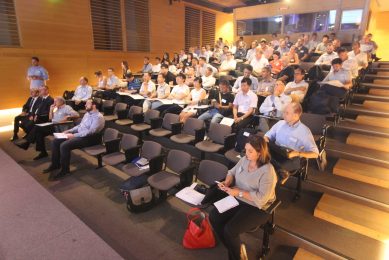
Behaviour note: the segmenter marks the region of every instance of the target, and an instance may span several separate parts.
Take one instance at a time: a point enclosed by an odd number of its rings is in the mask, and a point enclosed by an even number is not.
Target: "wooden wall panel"
[[[102,70],[105,75],[108,67],[114,67],[118,75],[121,75],[120,61],[127,60],[132,71],[139,71],[143,63],[143,57],[147,55],[154,61],[154,57],[161,56],[164,51],[168,51],[171,55],[184,47],[184,11],[186,3],[180,2],[169,5],[167,0],[150,0],[150,52],[99,51],[93,49],[93,39],[90,13],[89,0],[80,1],[76,0],[51,1],[47,0],[14,0],[15,2],[21,42],[21,48],[0,48],[0,76],[2,80],[0,84],[0,90],[2,94],[0,109],[20,107],[29,95],[29,84],[26,78],[26,70],[30,65],[32,56],[39,56],[42,65],[48,70],[50,79],[47,83],[53,96],[60,95],[67,89],[75,88],[78,84],[78,79],[83,75],[88,77],[91,85],[97,84],[93,74],[96,70]],[[212,11],[217,14],[216,18],[217,22],[222,15],[224,22],[226,17],[223,13]]]

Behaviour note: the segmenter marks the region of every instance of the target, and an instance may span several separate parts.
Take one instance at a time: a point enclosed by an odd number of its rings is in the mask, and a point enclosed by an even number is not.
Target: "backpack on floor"
[[[120,190],[124,197],[126,198],[128,211],[135,213],[143,212],[147,211],[152,208],[154,204],[155,198],[154,200],[154,195],[150,187],[147,182],[148,175],[144,174],[138,176],[132,177],[125,181],[120,188]]]

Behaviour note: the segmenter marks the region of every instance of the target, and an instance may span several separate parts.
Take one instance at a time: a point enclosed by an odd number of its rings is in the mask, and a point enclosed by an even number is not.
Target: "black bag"
[[[208,188],[207,188],[205,192],[205,196],[202,201],[201,204],[203,206],[207,206],[211,204],[228,196],[229,195],[225,192],[219,189],[217,183],[213,184]]]
[[[63,97],[65,100],[70,100],[72,99],[74,95],[74,91],[70,91],[66,90],[65,92],[64,90]]]
[[[128,211],[135,213],[144,212],[152,208],[154,204],[155,198],[150,186],[147,183],[148,174],[143,174],[139,176],[132,177],[125,181],[120,188],[121,192],[127,201],[127,207]]]
[[[317,114],[323,114],[323,115],[331,113],[333,109],[331,104],[334,97],[332,97],[328,95],[323,91],[317,91],[317,92],[313,94],[310,98],[308,106],[308,110],[312,113]]]
[[[313,80],[322,81],[324,78],[324,74],[321,68],[321,67],[316,65],[316,66],[311,67],[308,71],[308,74],[306,78],[309,80]]]
[[[248,137],[251,135],[256,133],[257,132],[255,129],[249,128],[244,128],[240,130],[237,136],[236,144],[235,148],[235,152],[236,151],[240,153],[243,151],[247,142]]]

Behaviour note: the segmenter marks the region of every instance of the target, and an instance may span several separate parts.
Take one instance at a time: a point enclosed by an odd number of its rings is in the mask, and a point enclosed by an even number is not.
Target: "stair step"
[[[389,189],[389,169],[372,165],[367,164],[355,161],[352,161],[344,159],[339,159],[334,168],[333,169],[333,174],[362,182],[381,187]]]
[[[294,257],[293,256],[293,260],[323,260],[325,259],[312,253],[302,248],[298,248],[298,249]]]
[[[352,145],[364,148],[373,149],[375,150],[389,153],[389,139],[387,138],[361,134],[355,133],[351,133],[347,138],[346,144]]]
[[[375,89],[382,89],[389,90],[389,84],[385,84],[371,83],[361,83],[361,87],[362,86]]]
[[[342,143],[336,140],[328,138],[327,141],[326,150],[329,155],[336,158],[341,158],[358,161],[364,163],[386,168],[389,168],[389,154],[385,152],[375,150]]]
[[[386,243],[389,239],[389,213],[347,200],[343,199],[324,193],[316,207],[314,212],[314,216],[339,226],[346,228],[355,232]]]
[[[369,94],[353,94],[353,101],[354,99],[359,100],[368,100],[384,102],[389,102],[389,96],[384,96]]]
[[[376,126],[365,124],[361,124],[359,123],[355,120],[346,119],[341,121],[334,127],[337,129],[345,131],[350,132],[360,133],[369,135],[385,137],[389,138],[389,128],[378,127]]]
[[[369,116],[365,115],[358,115],[355,121],[355,122],[359,124],[368,125],[373,127],[388,128],[389,128],[389,119],[380,117]]]
[[[372,110],[376,110],[389,112],[389,103],[386,103],[378,101],[373,101],[367,100],[369,101],[364,101],[363,106],[364,107]]]
[[[379,76],[389,76],[389,71],[378,71],[377,74]]]
[[[389,80],[387,79],[375,79],[374,78],[373,83],[383,85],[389,85]]]
[[[388,97],[389,95],[389,90],[383,89],[370,89],[369,92],[370,95],[383,96]]]
[[[377,72],[380,71],[389,72],[389,67],[384,68],[386,67],[374,67],[376,68],[371,68],[368,70],[377,71]]]
[[[363,105],[358,105],[355,104],[347,106],[346,111],[346,113],[357,114],[367,115],[372,116],[378,117],[389,118],[389,111],[381,110],[374,110],[361,106]]]
[[[366,74],[365,77],[368,78],[376,79],[389,80],[389,76],[383,76],[375,74]]]

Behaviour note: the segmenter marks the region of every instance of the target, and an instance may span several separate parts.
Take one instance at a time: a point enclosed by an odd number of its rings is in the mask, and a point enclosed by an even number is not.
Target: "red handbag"
[[[209,248],[215,247],[215,239],[208,217],[206,213],[197,208],[191,208],[187,214],[188,224],[186,231],[183,238],[183,246],[188,249],[192,249]]]

